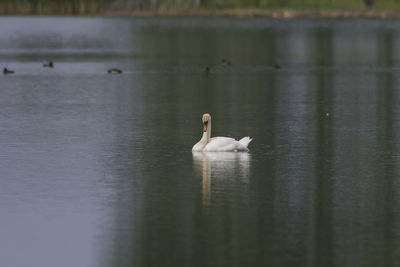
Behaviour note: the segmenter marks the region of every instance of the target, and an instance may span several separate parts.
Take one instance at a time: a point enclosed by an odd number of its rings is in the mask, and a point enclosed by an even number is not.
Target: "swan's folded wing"
[[[227,137],[215,137],[210,139],[208,143],[204,149],[204,151],[227,151],[225,152],[232,151],[240,151],[247,150],[247,148],[237,141],[235,139]]]

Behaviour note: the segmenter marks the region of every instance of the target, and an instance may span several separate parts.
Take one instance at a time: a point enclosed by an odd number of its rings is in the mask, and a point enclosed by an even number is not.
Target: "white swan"
[[[213,152],[211,151],[220,152],[228,152],[245,151],[249,151],[248,144],[253,140],[249,137],[244,137],[238,141],[232,138],[226,137],[215,137],[211,138],[211,115],[207,113],[202,115],[203,127],[203,135],[200,141],[193,146],[192,151],[196,152],[201,151],[205,151]]]

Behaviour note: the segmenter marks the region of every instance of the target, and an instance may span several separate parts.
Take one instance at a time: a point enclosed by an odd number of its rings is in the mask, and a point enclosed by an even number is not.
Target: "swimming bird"
[[[14,70],[10,70],[4,67],[3,70],[3,74],[13,74],[16,72]]]
[[[108,72],[110,74],[122,74],[122,70],[115,68],[111,68],[113,69],[109,69]]]
[[[206,66],[205,70],[205,74],[210,74],[211,72],[211,70],[209,66]]]
[[[47,64],[43,64],[43,67],[47,67],[52,68],[54,67],[54,65],[52,61],[48,61],[50,62]]]
[[[222,59],[221,62],[223,65],[231,65],[232,63],[232,62],[226,59]]]
[[[211,115],[207,113],[202,115],[203,129],[203,134],[201,140],[193,146],[192,151],[196,152],[200,151],[207,152],[232,152],[245,151],[249,151],[248,146],[252,139],[248,136],[243,138],[238,141],[232,138],[228,137],[215,137],[211,138]]]

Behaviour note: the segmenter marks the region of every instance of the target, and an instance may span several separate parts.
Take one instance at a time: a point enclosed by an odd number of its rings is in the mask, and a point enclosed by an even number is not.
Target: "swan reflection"
[[[249,153],[245,152],[192,152],[194,165],[197,170],[202,174],[202,197],[204,205],[209,205],[211,197],[211,179],[213,178],[217,180],[223,179],[228,177],[236,180],[238,179],[247,184],[249,175],[251,157]]]

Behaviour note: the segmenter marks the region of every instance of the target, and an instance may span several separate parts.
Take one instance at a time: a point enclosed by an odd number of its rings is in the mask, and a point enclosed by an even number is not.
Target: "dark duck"
[[[47,63],[43,64],[43,67],[53,68],[54,66],[53,62],[51,61],[50,61],[46,64]]]
[[[122,70],[115,68],[111,68],[113,69],[109,69],[107,72],[110,74],[121,74],[122,72]]]
[[[12,74],[16,72],[12,70],[10,70],[4,67],[3,70],[3,74]]]
[[[232,65],[232,62],[226,59],[222,59],[221,62],[223,65],[228,65],[226,66],[231,65]]]

